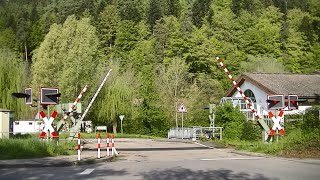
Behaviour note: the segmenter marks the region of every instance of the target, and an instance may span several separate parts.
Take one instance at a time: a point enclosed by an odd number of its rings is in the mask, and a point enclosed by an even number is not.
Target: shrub
[[[224,132],[223,130],[224,137],[229,139],[240,140],[242,133],[244,125],[244,122],[246,122],[246,118],[242,112],[241,113],[238,107],[232,107],[234,106],[230,103],[226,103],[217,108],[216,117],[215,121],[217,126],[225,127],[224,128]]]
[[[260,126],[256,123],[259,123],[256,121],[248,121],[244,123],[243,128],[241,134],[241,140],[254,141],[259,140],[261,137],[261,131]]]

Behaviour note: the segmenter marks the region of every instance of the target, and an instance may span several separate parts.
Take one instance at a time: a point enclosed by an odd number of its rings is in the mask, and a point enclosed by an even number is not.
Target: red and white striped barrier
[[[273,136],[275,134],[275,130],[278,129],[280,134],[283,135],[284,135],[285,132],[283,127],[280,125],[280,121],[284,113],[283,111],[280,111],[276,119],[275,117],[274,117],[272,112],[269,112],[269,117],[273,120],[274,124],[270,131],[270,135]]]
[[[244,93],[234,79],[231,74],[226,67],[222,62],[222,60],[218,57],[216,57],[217,62],[219,63],[221,67],[226,73],[229,78],[232,82],[234,86],[239,92],[244,99],[247,104],[250,108],[254,115],[257,120],[261,119],[260,118],[253,106],[253,105],[244,94]]]
[[[100,133],[98,133],[97,142],[98,140],[98,159],[100,159],[101,155],[100,142],[101,140]]]
[[[68,111],[62,119],[62,120],[66,120],[69,115],[73,110],[76,105],[83,95],[87,89],[88,87],[88,85],[85,85],[85,86],[76,99],[73,104],[69,109]]]
[[[80,161],[80,157],[81,153],[80,148],[81,146],[80,133],[78,133],[78,142],[77,146],[78,156],[78,161]]]
[[[48,129],[51,134],[53,138],[57,138],[58,136],[57,132],[56,132],[52,126],[52,123],[56,116],[57,116],[57,112],[55,111],[54,111],[49,119],[48,121],[48,119],[43,111],[42,111],[39,113],[43,120],[44,120],[45,126],[43,130],[40,135],[40,138],[44,138],[46,134],[48,131]]]
[[[106,145],[107,157],[110,156],[110,151],[109,153],[110,149],[110,144],[109,135],[107,132],[106,137]]]

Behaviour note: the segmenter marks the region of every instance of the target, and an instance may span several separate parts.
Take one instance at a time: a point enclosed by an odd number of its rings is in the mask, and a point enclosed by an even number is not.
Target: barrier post
[[[110,151],[110,147],[109,143],[110,143],[109,139],[109,135],[107,132],[106,137],[106,147],[107,153],[107,157],[110,156],[110,152],[108,151]]]
[[[81,155],[80,148],[81,144],[80,139],[80,133],[78,133],[78,143],[77,147],[78,155],[78,161],[80,161],[80,153]]]
[[[114,135],[113,133],[111,137],[112,148],[112,152],[111,153],[113,157],[115,154],[114,140]]]
[[[98,133],[98,139],[97,137],[98,141],[98,157],[100,160],[101,155],[100,146],[100,133]]]

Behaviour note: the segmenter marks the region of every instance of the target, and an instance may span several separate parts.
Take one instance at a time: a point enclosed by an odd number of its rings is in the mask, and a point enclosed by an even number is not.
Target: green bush
[[[260,126],[256,123],[259,123],[256,121],[248,121],[244,123],[240,138],[241,140],[254,141],[261,139],[261,131]]]
[[[244,125],[244,122],[246,122],[246,118],[242,112],[241,113],[238,107],[232,107],[234,106],[230,103],[226,103],[221,106],[218,106],[216,114],[216,117],[215,121],[217,126],[220,126],[224,128],[223,135],[224,138],[232,139],[236,140],[240,140],[242,133]]]
[[[311,129],[320,129],[320,118],[319,120],[320,114],[319,116],[320,111],[320,107],[313,107],[315,108],[308,109],[308,110],[303,117],[303,121],[302,126],[303,130],[308,131]]]

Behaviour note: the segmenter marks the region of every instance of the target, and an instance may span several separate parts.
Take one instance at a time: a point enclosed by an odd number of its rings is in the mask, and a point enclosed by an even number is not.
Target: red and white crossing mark
[[[285,132],[283,127],[280,124],[280,122],[282,118],[284,112],[282,111],[280,111],[276,119],[275,117],[274,117],[272,112],[269,112],[269,116],[273,121],[274,122],[273,126],[270,131],[270,134],[269,135],[273,136],[275,134],[275,130],[278,129],[280,134],[283,135],[284,135]]]
[[[244,94],[244,93],[236,82],[234,78],[233,78],[231,74],[223,63],[221,59],[218,57],[216,57],[217,62],[219,63],[221,67],[225,72],[229,78],[232,82],[234,86],[239,92],[247,104],[250,108],[256,119],[257,120],[261,119],[260,118],[253,106],[253,105]]]
[[[62,119],[62,120],[66,120],[69,115],[73,110],[76,105],[83,95],[87,89],[88,87],[88,85],[85,85],[85,86],[74,102],[72,106],[70,107],[68,111]]]
[[[46,134],[48,131],[48,129],[51,134],[53,138],[57,138],[58,136],[53,127],[52,128],[52,123],[56,116],[57,116],[57,112],[55,111],[54,111],[49,119],[48,119],[43,111],[42,112],[41,110],[40,115],[44,121],[45,125],[45,126],[43,130],[40,135],[40,138],[44,138]]]

